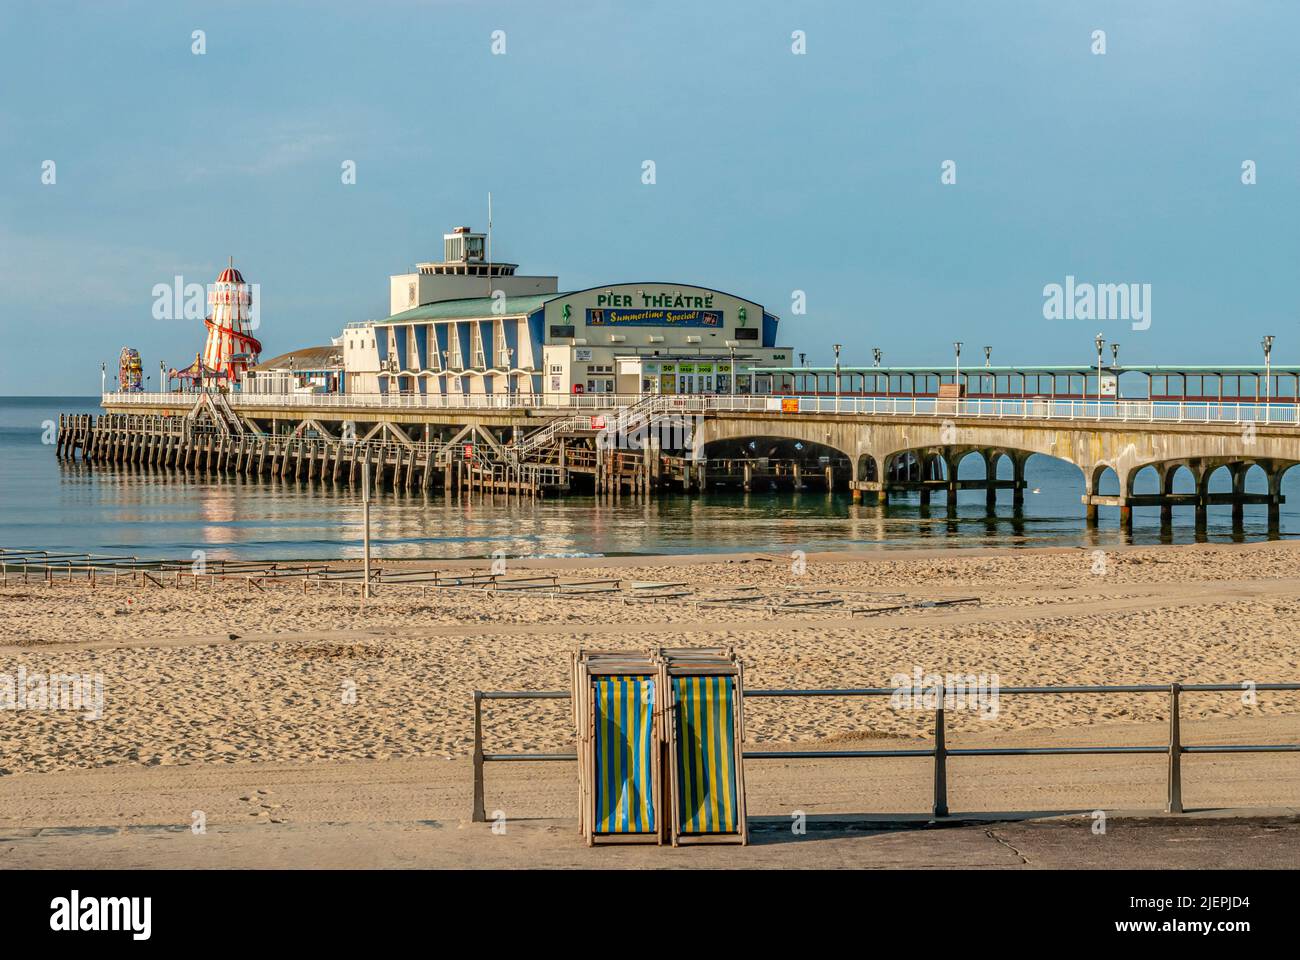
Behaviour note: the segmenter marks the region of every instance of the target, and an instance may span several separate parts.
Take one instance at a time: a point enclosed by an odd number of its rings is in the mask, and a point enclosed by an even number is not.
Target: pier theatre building
[[[482,236],[462,226],[444,237],[445,255],[442,262],[418,264],[416,273],[390,277],[390,317],[349,324],[342,334],[345,393],[431,395],[506,395],[537,398],[573,394],[716,394],[766,392],[772,384],[762,368],[790,367],[791,349],[777,345],[778,319],[756,302],[710,288],[670,282],[619,283],[560,293],[556,277],[517,275],[515,264],[489,262]]]

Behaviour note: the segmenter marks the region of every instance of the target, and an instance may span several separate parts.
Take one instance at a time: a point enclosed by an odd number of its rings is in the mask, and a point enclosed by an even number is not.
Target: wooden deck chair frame
[[[661,674],[657,660],[641,652],[607,651],[580,651],[573,656],[574,705],[579,771],[579,791],[580,829],[589,847],[597,844],[648,843],[659,844],[663,842],[663,824],[668,812],[662,802],[663,793],[661,769],[662,742]],[[599,830],[597,748],[599,739],[596,727],[598,699],[595,686],[599,681],[615,677],[628,677],[653,683],[653,704],[646,714],[648,725],[645,730],[647,742],[648,781],[645,793],[652,803],[651,828],[643,832],[603,832]]]
[[[662,805],[669,814],[663,819],[672,845],[703,844],[748,843],[743,756],[744,729],[743,722],[743,667],[730,648],[664,649],[660,650],[664,743],[662,766],[667,772],[665,779],[666,798]],[[735,830],[726,832],[687,832],[682,829],[681,779],[678,762],[682,746],[678,736],[679,705],[674,679],[720,677],[732,682],[731,714],[734,734],[729,754],[734,772],[735,796]]]

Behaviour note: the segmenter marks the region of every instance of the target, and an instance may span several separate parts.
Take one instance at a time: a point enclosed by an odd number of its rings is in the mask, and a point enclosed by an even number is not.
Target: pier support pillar
[[[1022,509],[1024,502],[1025,472],[1026,458],[1019,455],[1012,455],[1013,467],[1013,507]]]
[[[1234,464],[1229,466],[1232,482],[1233,501],[1231,506],[1232,528],[1234,532],[1240,532],[1244,527],[1244,505],[1245,483],[1248,470],[1248,464]]]
[[[1133,521],[1132,506],[1125,500],[1120,507],[1120,516],[1119,514],[1120,525],[1123,530],[1131,532],[1133,525]]]

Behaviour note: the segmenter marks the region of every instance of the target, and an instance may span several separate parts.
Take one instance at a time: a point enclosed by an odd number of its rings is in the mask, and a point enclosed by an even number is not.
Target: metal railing
[[[1045,398],[1009,399],[942,399],[930,397],[887,398],[883,397],[736,396],[660,396],[655,398],[654,410],[694,413],[729,412],[757,412],[795,414],[826,414],[956,418],[1035,419],[1089,421],[1204,423],[1271,423],[1284,426],[1300,424],[1300,405],[1275,403],[1264,404],[1131,400],[1109,401],[1053,400]]]
[[[832,397],[785,395],[654,395],[586,394],[574,395],[389,393],[385,394],[233,394],[226,396],[232,410],[252,408],[417,410],[541,410],[559,415],[574,411],[609,412],[638,405],[647,412],[723,413],[728,412],[967,418],[1226,424],[1252,423],[1300,426],[1300,404],[1198,401],[1005,399],[944,399],[929,397]],[[101,403],[116,406],[192,405],[197,393],[105,393]]]
[[[1300,683],[1172,684],[1037,686],[999,687],[996,695],[1141,694],[1163,694],[1169,697],[1169,735],[1167,743],[1141,746],[1099,746],[987,748],[948,748],[946,739],[945,706],[935,707],[933,746],[923,749],[742,751],[743,760],[928,758],[933,760],[933,800],[931,813],[935,818],[949,817],[947,762],[949,757],[980,757],[1150,754],[1168,756],[1166,813],[1183,814],[1181,757],[1186,754],[1223,754],[1300,752],[1300,744],[1227,745],[1188,745],[1181,742],[1180,699],[1185,693],[1260,691],[1300,691]],[[483,751],[482,710],[483,700],[572,699],[569,691],[474,691],[473,822],[486,822],[484,765],[490,762],[577,761],[577,753],[487,753]],[[760,689],[743,691],[744,698],[801,697],[893,697],[900,694],[915,697],[933,697],[936,703],[946,704],[957,695],[955,690],[934,688],[902,688]]]
[[[225,397],[233,409],[262,408],[303,408],[324,409],[357,408],[391,410],[419,409],[490,410],[510,411],[536,409],[559,412],[577,410],[610,411],[633,404],[644,398],[636,395],[601,394],[561,395],[505,394],[429,394],[407,393],[367,394],[280,394],[232,393]],[[188,406],[194,403],[200,394],[183,392],[161,393],[103,393],[102,403],[106,405]]]

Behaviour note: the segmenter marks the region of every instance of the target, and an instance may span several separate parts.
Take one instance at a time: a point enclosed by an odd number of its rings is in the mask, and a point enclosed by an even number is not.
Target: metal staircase
[[[593,414],[574,415],[558,418],[514,444],[505,448],[506,452],[517,459],[547,445],[559,436],[591,430],[590,423]],[[611,422],[607,421],[604,430],[619,429],[640,418],[644,418],[647,424],[652,420],[653,414],[668,407],[664,402],[673,398],[655,395],[642,398],[630,406],[620,408]]]

